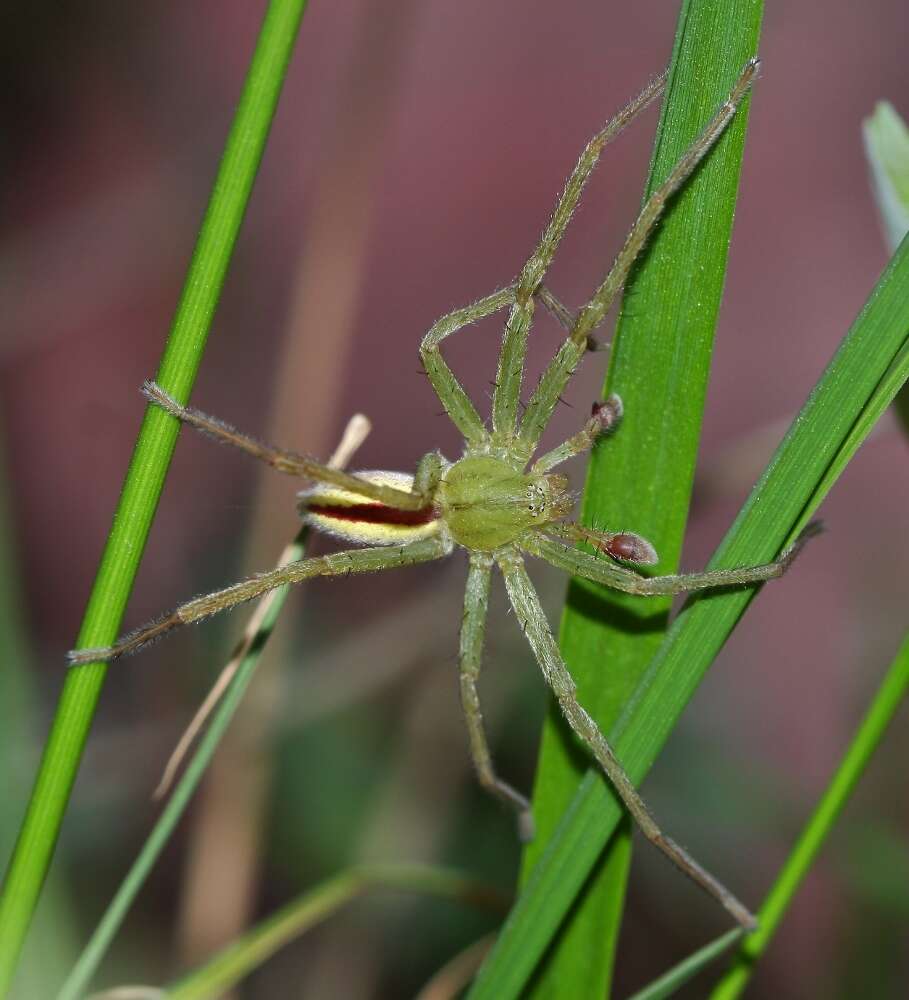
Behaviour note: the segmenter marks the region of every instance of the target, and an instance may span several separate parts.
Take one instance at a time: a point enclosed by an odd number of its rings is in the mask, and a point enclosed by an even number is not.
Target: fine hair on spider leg
[[[756,585],[785,573],[815,525],[771,563],[757,566],[648,577],[631,567],[655,564],[658,555],[649,541],[633,531],[590,528],[568,520],[574,504],[563,475],[552,471],[570,458],[586,453],[604,433],[621,433],[622,401],[616,394],[596,403],[578,432],[530,464],[559,399],[586,352],[598,346],[592,336],[620,292],[632,266],[673,194],[679,190],[731,121],[758,72],[758,61],[747,62],[725,101],[645,203],[607,275],[576,314],[562,304],[542,282],[588,180],[605,145],[662,92],[665,77],[659,77],[589,141],[569,177],[541,239],[513,283],[438,319],[419,345],[423,368],[446,413],[464,436],[464,455],[452,463],[433,451],[421,458],[413,475],[374,470],[351,474],[257,441],[220,420],[182,405],[154,382],[143,387],[149,402],[174,418],[281,471],[307,480],[311,485],[297,496],[303,523],[360,547],[300,560],[194,599],[106,648],[71,652],[73,665],[112,659],[135,651],[177,627],[197,621],[282,586],[317,577],[377,571],[445,558],[457,548],[466,550],[469,565],[460,636],[460,691],[472,760],[481,786],[517,813],[520,833],[526,838],[533,832],[529,801],[497,775],[487,741],[478,692],[491,572],[501,570],[509,598],[535,657],[572,730],[591,753],[648,839],[748,929],[755,919],[739,901],[685,851],[661,831],[596,722],[581,705],[524,565],[524,554],[540,558],[571,574],[620,591],[643,596]],[[488,426],[441,353],[442,341],[463,328],[501,310],[507,310]],[[540,378],[523,413],[519,412],[528,337],[538,300],[561,323],[566,335]],[[593,553],[575,547],[579,542],[593,548]]]

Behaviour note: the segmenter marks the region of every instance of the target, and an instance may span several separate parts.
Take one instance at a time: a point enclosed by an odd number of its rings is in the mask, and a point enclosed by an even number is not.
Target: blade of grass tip
[[[677,571],[688,512],[716,323],[721,299],[747,119],[747,107],[743,106],[725,135],[670,206],[628,288],[613,343],[609,376],[603,393],[618,392],[625,406],[621,430],[596,447],[589,468],[581,520],[595,527],[627,525],[653,542],[661,556],[658,573]],[[663,180],[726,96],[747,60],[756,53],[763,5],[749,0],[692,0],[683,4],[645,198]],[[577,581],[571,585],[561,625],[560,644],[582,702],[605,732],[612,727],[662,640],[672,599],[636,599]],[[590,879],[535,980],[532,995],[607,995],[621,918],[630,852],[627,842],[613,849],[625,858],[624,867],[610,851]],[[525,885],[591,761],[577,746],[556,705],[552,707],[545,725],[533,799],[537,836],[525,851],[522,878]]]
[[[187,768],[135,861],[101,919],[95,931],[60,990],[57,1000],[76,1000],[84,991],[113,939],[131,905],[173,832],[211,760],[250,682],[291,587],[287,585],[268,592],[257,604],[240,644],[216,684],[216,688],[228,677],[225,690],[212,705],[208,698],[188,729],[190,740],[182,739],[168,763],[162,784],[169,781],[197,730],[210,715],[210,722]],[[371,429],[370,421],[357,413],[349,422],[340,442],[328,463],[332,467],[344,469]],[[277,565],[284,565],[303,558],[309,530],[305,525],[282,553]]]
[[[355,868],[333,877],[282,908],[200,967],[168,988],[166,994],[170,1000],[199,1000],[220,996],[260,966],[281,948],[336,912],[342,906],[368,891],[386,889],[442,897],[478,905],[499,907],[507,905],[505,898],[496,891],[458,872],[428,866],[403,864],[374,864]]]
[[[863,121],[862,126],[865,151],[871,172],[872,187],[889,251],[893,253],[909,229],[909,128],[891,104],[885,101],[878,103],[872,115]]]
[[[737,927],[709,943],[689,956],[662,976],[631,996],[627,1000],[663,1000],[675,994],[679,989],[710,964],[715,961],[738,941],[744,934],[744,930]]]
[[[851,433],[866,411],[878,413],[909,374],[909,238],[899,248],[757,484],[710,564],[711,568],[759,563],[772,559],[810,516],[858,446]],[[535,967],[622,815],[614,798],[597,775],[589,772],[504,926],[497,943],[474,984],[471,999],[515,997]],[[633,781],[641,782],[703,675],[755,593],[749,590],[717,594],[688,604],[677,617],[630,704],[609,736]]]
[[[909,636],[906,636],[837,770],[758,913],[759,929],[744,939],[729,969],[710,995],[711,1000],[733,1000],[741,995],[754,971],[757,962],[766,951],[798,888],[814,861],[870,759],[878,747],[893,717],[909,690]]]
[[[170,333],[157,375],[158,382],[177,400],[187,400],[196,375],[212,318],[267,137],[306,0],[270,0]],[[105,664],[92,664],[68,672],[27,811],[7,873],[0,903],[0,996],[6,995],[51,857],[106,672]],[[115,638],[149,530],[178,433],[179,422],[150,406],[144,419],[77,642],[81,646],[106,646]]]
[[[873,114],[863,121],[862,127],[865,151],[871,172],[872,187],[888,249],[893,253],[909,229],[909,127],[889,102],[879,102]],[[905,433],[909,433],[909,392],[904,391],[896,399],[895,408]]]

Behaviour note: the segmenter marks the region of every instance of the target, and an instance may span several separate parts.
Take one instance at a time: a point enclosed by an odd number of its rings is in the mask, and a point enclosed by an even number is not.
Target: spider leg
[[[546,309],[553,316],[566,332],[570,332],[573,328],[576,318],[575,314],[554,295],[542,282],[537,289],[536,296]]]
[[[755,919],[745,906],[699,864],[680,846],[662,832],[613,750],[594,720],[578,701],[574,682],[564,664],[535,591],[520,557],[514,550],[497,555],[511,602],[547,681],[570,727],[593,754],[624,804],[646,837],[657,847],[683,872],[715,898],[744,928],[753,929],[756,925]]]
[[[791,546],[785,549],[775,561],[765,564],[692,573],[646,577],[626,568],[604,560],[536,532],[530,533],[521,540],[527,551],[576,576],[596,582],[626,593],[646,596],[667,595],[725,587],[743,586],[780,577],[787,571],[807,541],[821,531],[820,522],[811,522]]]
[[[547,472],[568,459],[589,450],[600,436],[615,429],[621,420],[623,409],[621,398],[615,394],[611,394],[605,401],[594,403],[591,416],[580,432],[574,435],[563,443],[542,456],[535,462],[531,470],[534,474]]]
[[[663,91],[665,83],[665,74],[657,78],[589,141],[567,181],[548,225],[536,249],[524,265],[514,287],[514,300],[506,326],[500,355],[493,399],[492,420],[494,438],[500,443],[506,443],[514,437],[528,334],[534,311],[534,298],[574,212],[584,188],[605,146]]]
[[[485,732],[477,687],[481,663],[488,603],[492,558],[487,553],[472,553],[470,560],[460,638],[460,682],[462,706],[467,726],[471,756],[481,786],[517,812],[519,833],[522,841],[529,841],[533,836],[533,820],[529,801],[495,774]]]
[[[514,300],[514,289],[509,287],[495,292],[477,302],[447,314],[435,322],[421,342],[420,353],[424,368],[447,413],[463,435],[468,445],[479,445],[487,440],[488,436],[483,422],[470,399],[441,354],[440,342],[458,330],[512,304]]]
[[[587,347],[589,336],[606,315],[624,285],[634,261],[644,246],[665,208],[667,201],[678,191],[719,138],[731,121],[757,75],[759,61],[753,58],[745,65],[726,100],[684,154],[664,181],[652,193],[645,203],[611,269],[588,303],[580,310],[571,332],[543,374],[526,409],[520,428],[520,438],[527,455],[532,453],[568,380],[578,365]]]
[[[436,560],[450,553],[452,545],[438,537],[395,547],[382,546],[339,552],[289,563],[274,570],[256,575],[222,589],[186,602],[168,614],[122,637],[111,646],[70,651],[68,658],[71,666],[110,660],[129,654],[183,625],[190,624],[254,598],[283,585],[297,583],[313,577],[343,575],[381,570]]]
[[[426,498],[418,492],[407,492],[392,487],[366,481],[356,476],[300,456],[292,452],[276,449],[242,433],[229,424],[194,408],[182,406],[154,381],[146,381],[141,390],[149,401],[179,420],[221,442],[235,447],[281,472],[327,483],[401,510],[422,510],[426,505]]]
[[[576,319],[575,314],[566,306],[544,285],[540,283],[536,293],[536,297],[563,328],[567,333],[572,331]],[[593,336],[588,336],[586,348],[590,353],[608,349],[609,345],[603,343]]]

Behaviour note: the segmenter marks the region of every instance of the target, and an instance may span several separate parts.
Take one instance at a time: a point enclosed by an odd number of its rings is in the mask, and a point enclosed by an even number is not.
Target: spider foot
[[[816,537],[821,534],[826,530],[822,520],[813,520],[807,525],[793,543],[780,556],[779,561],[785,572],[798,555],[806,543],[812,538]]]
[[[617,426],[623,414],[623,408],[622,399],[614,393],[608,396],[606,400],[593,402],[591,410],[591,421],[595,426],[590,429],[598,435],[606,433]]]
[[[520,811],[517,815],[517,830],[519,839],[522,844],[530,843],[535,838],[535,822],[533,816],[532,811],[529,807]]]

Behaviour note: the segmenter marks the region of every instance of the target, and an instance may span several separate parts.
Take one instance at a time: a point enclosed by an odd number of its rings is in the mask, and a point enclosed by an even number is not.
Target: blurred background
[[[669,61],[678,6],[661,2],[349,3],[310,5],[192,402],[276,443],[326,458],[351,412],[364,411],[375,425],[355,465],[409,470],[432,447],[456,458],[459,440],[418,367],[418,340],[436,317],[509,281],[527,256],[585,139]],[[7,6],[0,31],[2,223],[0,234],[3,523],[3,727],[0,855],[8,856],[143,412],[138,386],[154,373],[265,5],[236,0],[127,5],[108,1]],[[318,583],[292,595],[259,678],[199,796],[133,910],[96,984],[167,981],[306,888],[358,861],[395,859],[457,865],[507,890],[520,858],[511,818],[474,787],[460,714],[455,660],[465,566],[461,559],[377,578]],[[877,279],[887,258],[864,167],[859,123],[883,97],[909,116],[909,9],[903,1],[768,4],[731,255],[684,566],[701,568]],[[782,585],[767,588],[731,639],[646,783],[647,798],[668,829],[748,901],[759,901],[828,778],[905,630],[907,443],[889,416],[834,490],[822,513],[829,529]],[[84,943],[159,812],[149,798],[172,746],[242,631],[245,612],[185,632],[110,671],[41,914],[49,934],[21,996],[44,996]],[[904,997],[909,965],[909,804],[904,777],[909,741],[903,711],[802,891],[751,988],[753,997]],[[294,483],[187,432],[179,444],[125,623],[133,627],[187,597],[271,565],[295,531]],[[445,902],[380,893],[351,907],[279,954],[237,996],[412,997],[443,963],[496,926],[496,915]],[[723,929],[723,917],[649,848],[637,851],[618,962],[616,996],[626,995]],[[550,287],[568,304],[579,305],[609,264],[640,204],[657,110],[610,147],[554,268]],[[536,667],[494,587],[483,695],[499,770],[519,787],[530,788],[546,695]],[[495,322],[454,338],[447,356],[481,404],[488,395],[499,331]],[[568,435],[600,389],[606,356],[590,356],[550,429],[551,443]],[[565,578],[541,565],[533,570],[553,622],[564,594]],[[541,321],[534,333],[531,367],[537,371],[559,341],[556,328]]]

